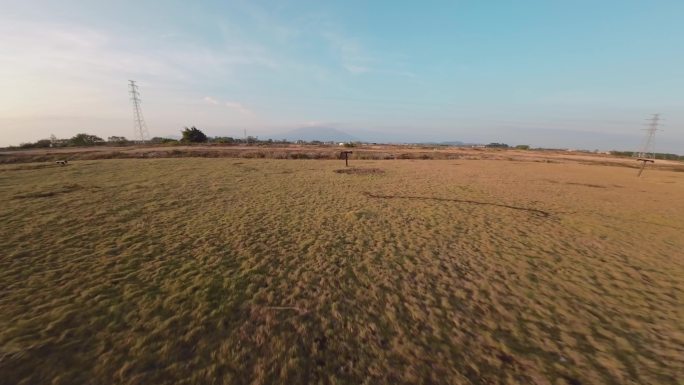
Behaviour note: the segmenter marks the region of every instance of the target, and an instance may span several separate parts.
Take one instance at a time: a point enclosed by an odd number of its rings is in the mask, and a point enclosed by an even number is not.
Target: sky
[[[336,128],[367,141],[398,142],[456,141],[480,143],[499,142],[561,148],[637,150],[643,138],[646,119],[659,112],[664,122],[655,142],[657,152],[684,153],[684,1],[579,0],[361,1],[54,1],[0,1],[0,147],[50,137],[70,137],[82,131],[101,136],[134,136],[133,114],[127,88],[129,78],[139,83],[144,116],[151,136],[178,136],[183,126],[196,126],[211,136],[243,136],[243,132],[263,138],[303,127]]]

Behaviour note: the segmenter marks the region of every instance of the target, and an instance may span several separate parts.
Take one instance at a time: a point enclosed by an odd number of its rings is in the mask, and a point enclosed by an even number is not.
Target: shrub
[[[93,146],[106,143],[103,139],[97,136],[84,133],[80,133],[69,139],[69,146]]]
[[[231,144],[236,142],[234,138],[230,137],[215,137],[210,140],[211,143],[226,144]]]
[[[21,143],[19,147],[23,149],[36,148],[47,148],[51,147],[51,140],[47,139],[42,139],[32,143]]]
[[[208,137],[200,130],[193,126],[190,128],[186,127],[182,132],[181,130],[182,136],[181,142],[200,143],[204,143],[208,141]]]
[[[107,138],[108,145],[109,144],[117,146],[124,146],[130,143],[125,137],[121,136],[111,136]]]

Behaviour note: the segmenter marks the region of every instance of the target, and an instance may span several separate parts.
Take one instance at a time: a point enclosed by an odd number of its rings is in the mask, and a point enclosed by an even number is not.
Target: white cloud
[[[244,106],[242,103],[231,100],[227,100],[226,102],[221,102],[214,98],[210,96],[205,96],[202,100],[209,104],[217,106],[220,105],[224,105],[230,109],[238,112],[245,115],[254,115],[254,111]]]
[[[350,65],[348,64],[344,66],[346,70],[353,74],[360,74],[370,72],[371,70],[369,67],[357,65]]]
[[[227,101],[226,103],[225,101],[225,106],[229,108],[239,112],[246,115],[252,115],[254,114],[251,110],[240,103],[232,101]]]
[[[353,74],[360,74],[372,71],[369,65],[373,60],[365,51],[359,42],[340,33],[328,31],[321,34],[327,40],[331,47],[336,51],[342,66],[344,68],[349,72]]]
[[[340,64],[346,71],[353,75],[359,75],[368,73],[389,75],[405,77],[416,78],[414,73],[403,68],[403,60],[397,59],[393,59],[390,61],[380,59],[380,57],[391,56],[398,56],[385,53],[378,56],[376,50],[371,55],[369,50],[358,40],[337,32],[331,32],[337,30],[337,28],[328,26],[329,30],[321,34],[339,58]]]
[[[230,109],[246,115],[254,115],[253,111],[245,106],[241,103],[234,101],[227,101],[223,103],[220,102],[216,99],[210,96],[205,96],[202,101],[212,105],[220,105],[222,104]]]
[[[100,84],[109,80],[152,79],[167,83],[190,83],[207,82],[218,77],[225,79],[236,79],[235,73],[246,67],[259,67],[274,70],[278,68],[278,63],[264,47],[247,39],[227,42],[225,46],[215,47],[205,46],[183,38],[175,39],[161,38],[152,41],[139,39],[135,36],[120,35],[93,27],[60,23],[46,23],[0,18],[0,70],[0,74],[10,73],[14,76],[27,75],[35,79],[47,79],[66,83],[81,80],[91,84]]]

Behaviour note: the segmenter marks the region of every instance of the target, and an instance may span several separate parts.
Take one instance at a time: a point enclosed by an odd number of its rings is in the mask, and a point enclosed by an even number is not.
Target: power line
[[[129,92],[133,106],[134,118],[135,140],[140,143],[143,143],[149,140],[149,135],[147,127],[142,113],[141,106],[141,102],[140,95],[137,84],[134,80],[129,80]]]

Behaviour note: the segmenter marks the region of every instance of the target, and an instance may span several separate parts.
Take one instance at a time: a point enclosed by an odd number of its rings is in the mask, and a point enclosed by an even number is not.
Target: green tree
[[[202,131],[198,129],[194,126],[190,128],[186,127],[182,132],[181,130],[182,136],[181,142],[199,143],[203,143],[208,141],[207,137]]]
[[[69,139],[69,145],[74,146],[93,146],[105,143],[103,139],[97,136],[84,133],[80,133]]]
[[[495,142],[485,145],[486,148],[509,148],[509,145],[508,145],[504,143],[498,143]]]
[[[231,137],[215,137],[211,139],[210,138],[210,142],[215,143],[226,144],[230,144],[235,142],[235,139]]]
[[[42,139],[32,143],[23,143],[18,147],[26,149],[33,148],[46,148],[50,147],[51,143],[52,142],[48,139]]]

